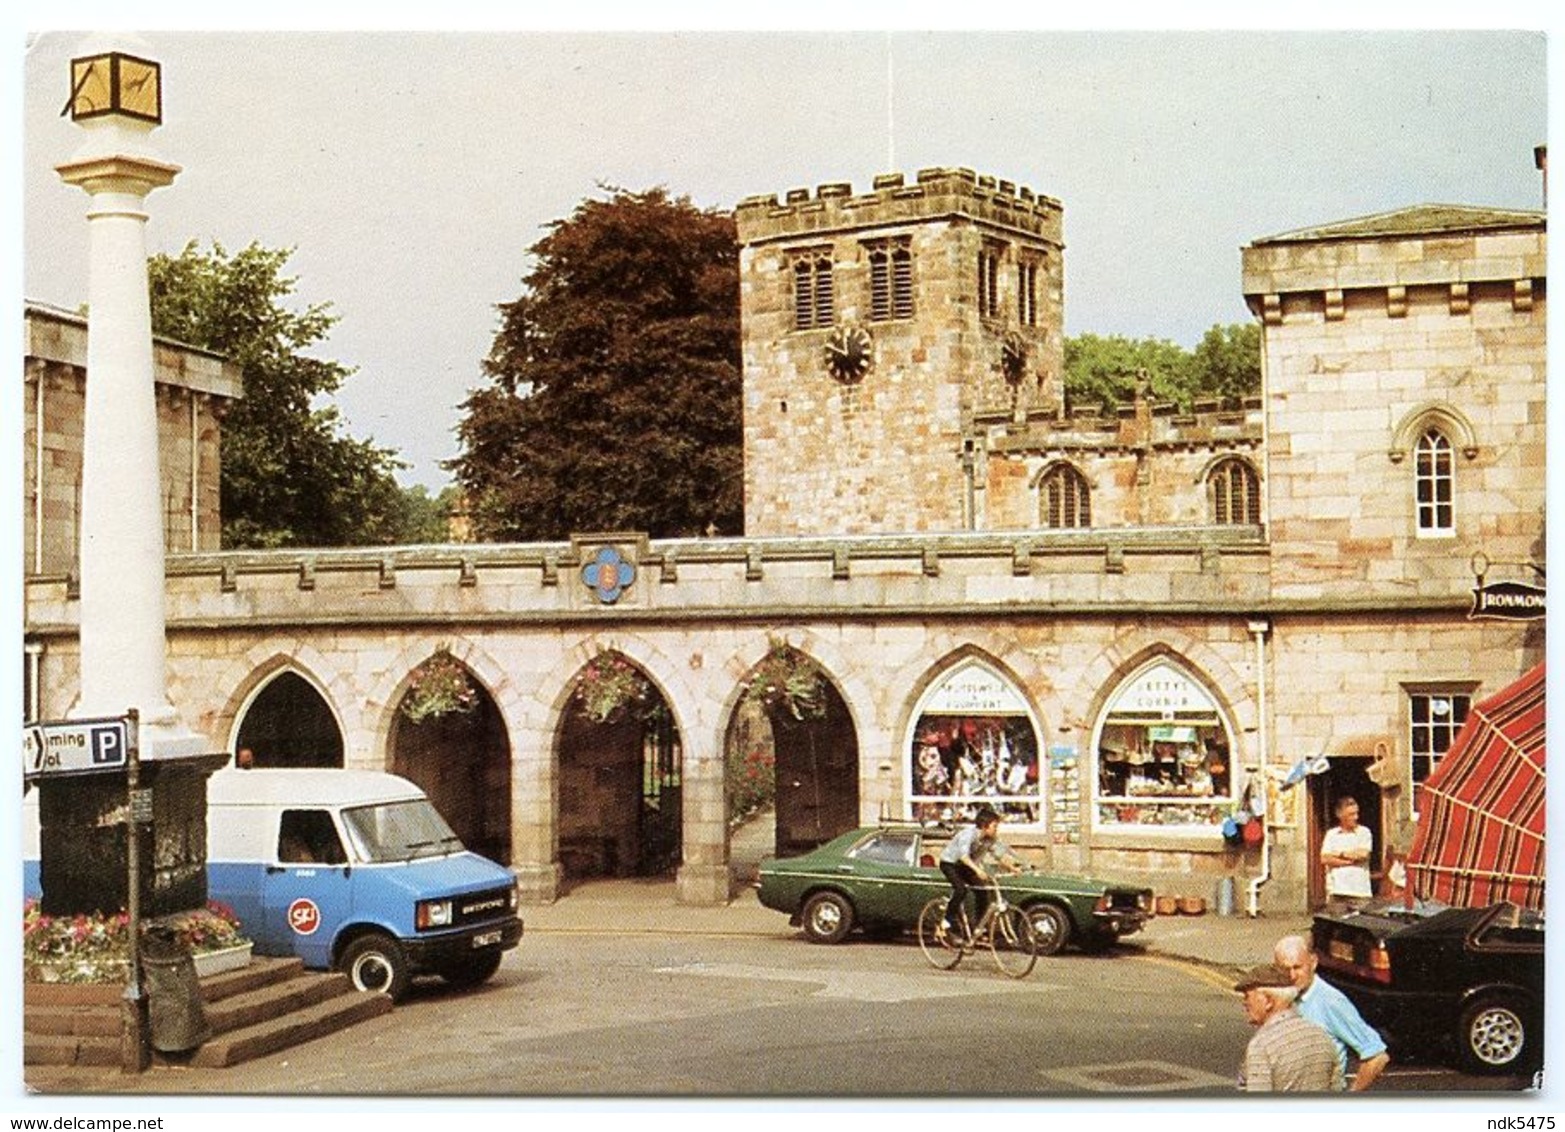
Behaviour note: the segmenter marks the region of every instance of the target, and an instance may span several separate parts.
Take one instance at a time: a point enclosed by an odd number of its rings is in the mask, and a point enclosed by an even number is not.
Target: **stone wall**
[[[23,567],[26,574],[66,575],[75,573],[78,545],[88,328],[85,318],[29,303],[25,310],[23,425],[24,504]],[[165,520],[165,544],[170,552],[211,551],[220,547],[220,421],[226,402],[243,394],[239,367],[206,353],[170,343],[155,342],[154,353],[161,495]]]

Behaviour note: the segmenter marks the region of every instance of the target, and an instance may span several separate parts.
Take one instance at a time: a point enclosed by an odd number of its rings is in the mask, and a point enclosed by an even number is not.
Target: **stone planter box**
[[[246,967],[250,964],[253,943],[247,942],[242,944],[221,950],[197,953],[192,956],[198,977],[205,977]]]

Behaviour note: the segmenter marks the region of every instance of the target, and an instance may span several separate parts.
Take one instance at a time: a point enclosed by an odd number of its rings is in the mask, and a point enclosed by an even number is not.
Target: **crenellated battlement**
[[[1109,407],[1099,405],[1077,406],[1067,412],[1033,411],[1019,419],[1006,409],[974,413],[974,426],[986,435],[990,452],[1015,454],[1064,450],[1170,450],[1220,448],[1253,449],[1263,441],[1263,399],[1249,396],[1241,400],[1199,399],[1188,413],[1171,403],[1140,400]]]
[[[961,168],[939,167],[919,170],[916,183],[909,185],[901,172],[875,176],[872,191],[856,195],[850,182],[828,182],[817,186],[813,193],[804,187],[788,190],[780,201],[776,194],[750,196],[737,204],[736,215],[740,244],[750,245],[817,232],[837,232],[958,216],[1057,245],[1062,244],[1062,207],[1059,201],[1013,182]]]

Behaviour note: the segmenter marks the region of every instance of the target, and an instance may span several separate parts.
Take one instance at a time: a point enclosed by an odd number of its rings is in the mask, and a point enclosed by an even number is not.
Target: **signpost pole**
[[[121,1070],[127,1073],[145,1072],[150,1066],[149,1018],[142,980],[139,947],[141,911],[140,906],[140,805],[142,800],[139,779],[139,710],[131,707],[126,716],[127,746],[126,757],[127,807],[127,857],[128,971],[122,1009]]]

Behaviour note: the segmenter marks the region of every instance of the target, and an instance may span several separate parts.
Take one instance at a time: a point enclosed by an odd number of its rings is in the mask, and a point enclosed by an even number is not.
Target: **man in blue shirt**
[[[1347,1087],[1351,1091],[1365,1091],[1378,1077],[1390,1061],[1386,1045],[1379,1033],[1367,1024],[1351,1001],[1339,990],[1316,975],[1317,957],[1309,941],[1300,935],[1288,935],[1279,940],[1274,948],[1274,963],[1288,972],[1299,992],[1296,1002],[1299,1015],[1323,1028],[1333,1041],[1346,1080],[1347,1052],[1351,1047],[1360,1062]]]

